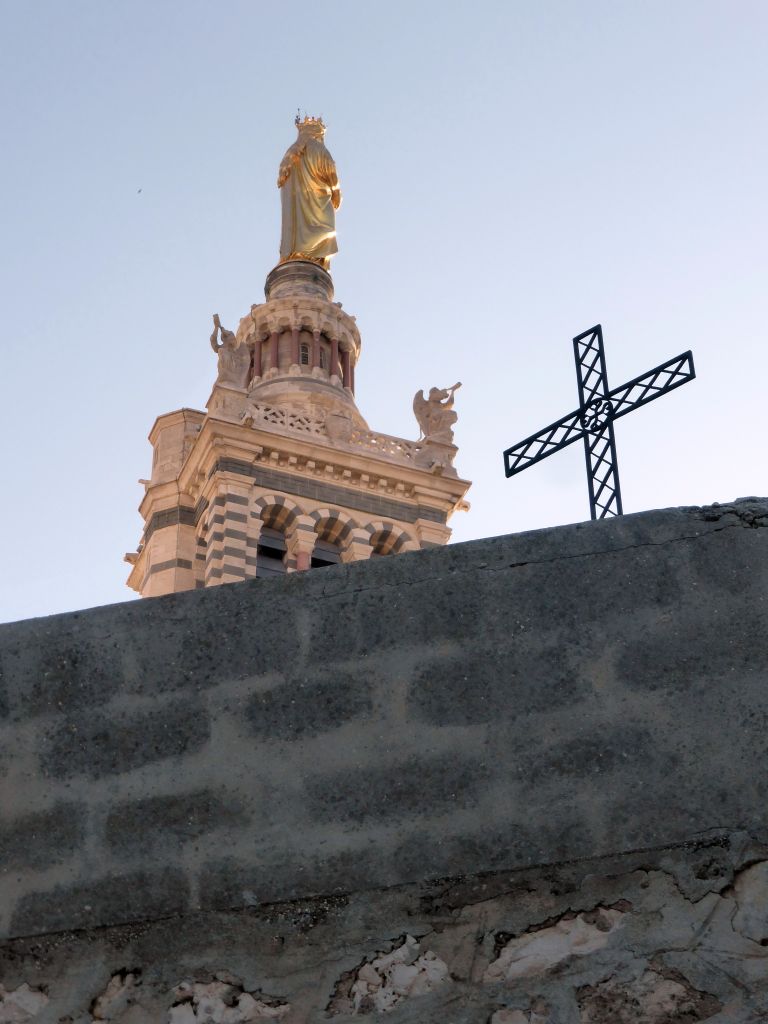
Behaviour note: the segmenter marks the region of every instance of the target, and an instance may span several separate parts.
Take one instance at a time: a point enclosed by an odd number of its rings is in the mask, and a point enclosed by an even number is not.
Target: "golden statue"
[[[310,260],[329,270],[331,256],[338,251],[335,226],[335,211],[341,204],[341,194],[335,164],[323,141],[325,126],[321,118],[306,117],[301,122],[297,114],[295,121],[298,131],[298,139],[287,151],[281,163],[277,183],[281,193],[282,215],[282,231],[280,251],[281,263],[291,260]]]

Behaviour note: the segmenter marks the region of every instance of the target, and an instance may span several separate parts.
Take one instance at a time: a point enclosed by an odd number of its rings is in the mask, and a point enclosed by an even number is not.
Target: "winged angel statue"
[[[423,389],[416,393],[413,402],[413,410],[421,431],[419,440],[441,444],[453,445],[453,426],[458,418],[457,414],[453,411],[454,395],[457,389],[461,387],[460,381],[448,389],[430,388],[429,397],[425,399]]]

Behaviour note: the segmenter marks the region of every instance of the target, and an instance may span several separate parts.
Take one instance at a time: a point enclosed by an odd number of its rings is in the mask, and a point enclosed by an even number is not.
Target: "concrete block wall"
[[[252,1020],[278,1017],[290,1023],[391,1013],[396,1020],[525,1024],[618,1021],[622,1005],[674,1006],[680,1021],[761,1019],[722,1015],[741,991],[738,1013],[754,1013],[765,996],[755,965],[767,972],[762,925],[746,911],[761,890],[768,832],[768,777],[764,771],[768,712],[768,501],[749,499],[728,505],[663,511],[488,540],[42,619],[0,627],[0,798],[0,930],[4,939],[0,1020]],[[741,914],[740,956],[755,969],[736,984],[704,976],[705,951],[669,960],[682,930],[703,940],[705,921],[687,908],[691,891],[725,922]],[[533,974],[520,973],[523,935],[547,930]],[[670,877],[686,898],[665,912]],[[448,902],[434,894],[458,886],[464,895]],[[204,1009],[217,999],[233,1013]]]

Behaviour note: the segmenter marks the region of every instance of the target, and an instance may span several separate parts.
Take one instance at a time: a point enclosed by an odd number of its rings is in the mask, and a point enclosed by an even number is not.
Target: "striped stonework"
[[[251,516],[259,518],[265,525],[283,532],[288,529],[298,515],[302,515],[302,510],[295,501],[282,495],[266,494],[254,499],[251,504]]]
[[[427,444],[370,430],[354,399],[354,375],[362,344],[355,320],[334,300],[333,280],[320,266],[300,259],[277,265],[266,278],[265,302],[252,304],[234,334],[234,357],[217,359],[217,376],[204,411],[184,408],[159,416],[148,435],[153,449],[152,470],[140,506],[145,534],[137,549],[124,555],[131,568],[127,584],[144,596],[157,596],[185,589],[260,578],[269,601],[269,580],[294,571],[315,570],[448,542],[451,532],[446,522],[454,512],[469,509],[464,497],[470,483],[458,477],[450,462],[457,447],[439,442],[442,462],[437,466]]]
[[[264,468],[233,458],[220,458],[214,464],[210,474],[217,472],[236,474],[250,478],[257,486],[265,488],[285,489],[300,498],[307,498],[345,507],[368,514],[391,517],[407,522],[415,522],[418,518],[446,523],[447,513],[441,510],[398,500],[375,494],[362,493],[359,489],[327,483],[314,479],[305,479],[299,476],[270,468]]]
[[[247,563],[248,575],[258,576],[258,548],[261,529],[265,527],[285,535],[287,545],[287,534],[303,511],[298,504],[285,496],[274,494],[259,495],[253,494],[250,506],[249,543]],[[286,571],[293,571],[296,567],[296,558],[287,550],[283,560]]]
[[[370,557],[373,551],[370,541],[370,534],[363,528],[353,528],[346,539],[341,555],[342,562],[348,562],[364,560]]]
[[[367,524],[365,528],[370,537],[370,542],[375,555],[385,555],[399,553],[405,550],[417,550],[418,546],[404,529],[389,521],[379,521]]]
[[[310,567],[312,554],[317,540],[317,534],[315,528],[315,522],[310,515],[296,516],[286,535],[287,547],[287,558],[286,565],[289,570],[305,570]]]
[[[195,584],[196,588],[204,587],[205,583],[206,554],[207,544],[206,539],[200,532],[197,537],[195,560],[194,568],[195,574]],[[199,527],[201,531],[205,528],[205,524],[201,523]]]
[[[249,516],[248,511],[249,499],[244,489],[239,489],[244,493],[238,493],[232,484],[222,484],[207,511],[205,586],[238,581],[246,578],[247,533]]]
[[[345,512],[337,509],[325,508],[312,512],[309,518],[313,521],[315,531],[320,539],[338,545],[343,548],[349,539],[354,529],[358,528],[358,523],[349,515]]]
[[[156,512],[151,516],[146,525],[143,540],[144,544],[148,543],[155,531],[164,528],[181,524],[195,526],[195,510],[184,506],[177,507]]]

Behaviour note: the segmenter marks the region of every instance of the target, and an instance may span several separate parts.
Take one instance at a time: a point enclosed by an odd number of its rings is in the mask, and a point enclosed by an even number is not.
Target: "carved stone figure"
[[[211,347],[218,356],[218,373],[216,384],[226,384],[238,387],[246,387],[250,365],[250,352],[246,345],[238,346],[235,334],[221,326],[218,314],[213,314],[214,330],[210,339]],[[222,340],[218,344],[219,334]]]
[[[448,389],[430,388],[429,397],[425,399],[423,389],[416,393],[413,403],[413,410],[421,431],[421,438],[428,442],[453,445],[453,426],[459,417],[453,410],[455,391],[462,386],[460,382]]]
[[[335,226],[335,211],[341,204],[341,193],[335,164],[323,141],[325,129],[322,119],[306,117],[300,122],[298,115],[295,120],[298,131],[298,140],[286,151],[280,166],[277,184],[281,192],[282,216],[282,231],[280,251],[281,263],[291,260],[310,260],[329,270],[331,256],[338,251]]]

